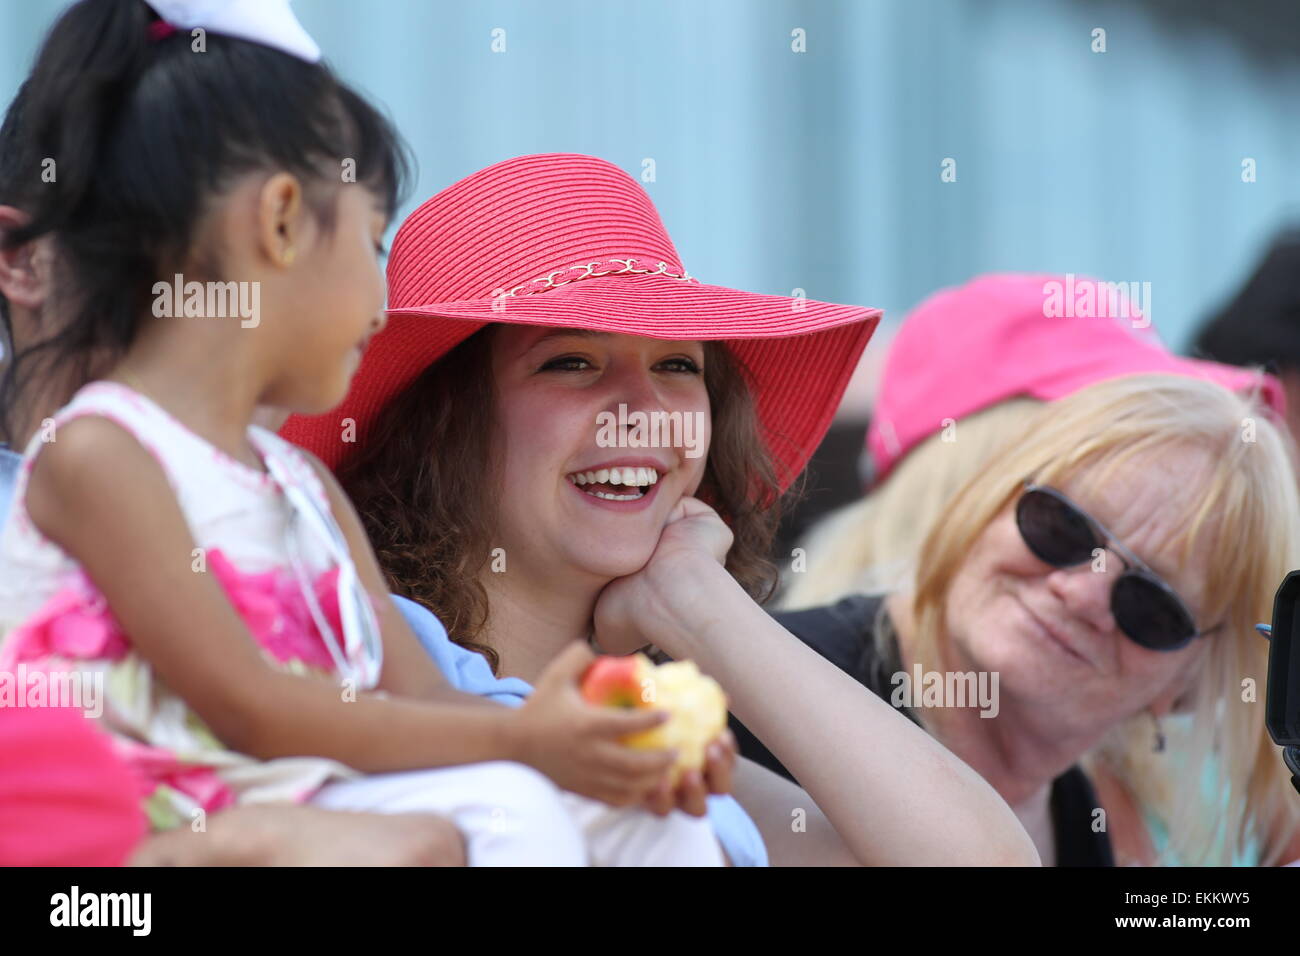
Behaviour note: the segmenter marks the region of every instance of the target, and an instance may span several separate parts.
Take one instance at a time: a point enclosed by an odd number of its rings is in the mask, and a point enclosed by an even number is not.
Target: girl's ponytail
[[[101,152],[128,94],[146,68],[152,48],[148,28],[157,15],[141,0],[93,0],[71,6],[54,25],[41,51],[25,90],[27,100],[24,106],[20,175],[28,179],[21,190],[31,222],[10,237],[10,245],[19,245],[41,235],[63,229],[84,202],[101,162]]]

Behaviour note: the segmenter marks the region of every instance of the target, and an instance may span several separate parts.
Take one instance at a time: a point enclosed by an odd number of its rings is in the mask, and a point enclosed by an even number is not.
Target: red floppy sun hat
[[[880,317],[880,310],[783,296],[757,294],[706,284],[688,275],[647,193],[625,171],[600,158],[571,154],[540,154],[510,159],[478,171],[427,200],[405,220],[395,236],[388,264],[389,324],[371,341],[343,404],[323,416],[291,416],[280,432],[337,470],[363,443],[383,408],[448,351],[490,323],[566,327],[663,339],[724,342],[748,373],[764,435],[783,489],[800,473],[827,429],[846,385]],[[354,421],[356,442],[342,440],[348,418]]]

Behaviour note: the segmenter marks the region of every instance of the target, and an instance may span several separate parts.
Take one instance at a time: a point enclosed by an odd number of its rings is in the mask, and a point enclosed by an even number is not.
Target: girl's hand
[[[644,630],[671,602],[670,598],[698,581],[701,568],[717,570],[723,565],[733,540],[732,532],[712,508],[693,497],[683,497],[670,512],[655,549],[646,564],[633,574],[611,581],[599,595],[594,614],[595,639],[604,653],[620,655],[630,653],[656,641]]]
[[[723,732],[710,744],[706,752],[706,762],[703,772],[693,770],[684,774],[675,792],[670,785],[670,777],[666,776],[646,802],[646,808],[662,817],[675,808],[697,817],[707,815],[707,794],[725,794],[731,792],[733,771],[738,755],[737,743],[729,728],[724,728]]]
[[[534,691],[517,714],[518,760],[544,773],[564,789],[617,806],[641,805],[664,777],[676,758],[676,751],[638,751],[621,744],[620,739],[626,735],[646,730],[663,723],[670,716],[665,711],[628,711],[592,706],[583,699],[579,690],[579,678],[595,656],[581,643],[574,643],[548,665],[538,680]]]

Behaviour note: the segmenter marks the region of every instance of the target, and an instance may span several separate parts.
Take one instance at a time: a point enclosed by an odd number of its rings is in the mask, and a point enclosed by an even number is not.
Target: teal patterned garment
[[[1175,866],[1190,865],[1175,857],[1170,846],[1170,838],[1167,826],[1161,817],[1147,808],[1143,813],[1147,830],[1156,853],[1157,865]],[[1231,805],[1230,787],[1220,779],[1216,760],[1212,757],[1207,760],[1202,772],[1200,784],[1202,796],[1208,806],[1217,805],[1225,808]],[[1262,858],[1261,848],[1257,839],[1252,836],[1235,856],[1232,866],[1259,866]],[[1220,828],[1215,849],[1220,849],[1227,834]],[[1172,753],[1169,758],[1177,764],[1178,756]]]

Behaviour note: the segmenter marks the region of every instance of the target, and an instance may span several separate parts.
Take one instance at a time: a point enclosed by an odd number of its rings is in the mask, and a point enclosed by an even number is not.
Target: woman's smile
[[[1037,637],[1061,652],[1073,663],[1091,664],[1090,660],[1076,648],[1075,644],[1063,633],[1063,629],[1049,616],[1036,614],[1025,600],[1017,597],[1015,600],[1027,622],[1029,631],[1033,632]]]
[[[647,458],[611,460],[566,474],[566,481],[593,505],[619,511],[639,511],[648,506],[655,497],[660,479],[672,469],[661,462]]]

